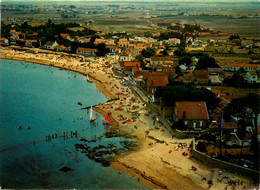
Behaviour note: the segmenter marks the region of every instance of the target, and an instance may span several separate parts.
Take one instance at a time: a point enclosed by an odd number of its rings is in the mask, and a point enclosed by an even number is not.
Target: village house
[[[172,59],[170,58],[172,57],[151,57],[150,62],[150,67],[153,67],[165,65],[172,65],[173,63]]]
[[[87,48],[83,48],[79,47],[78,49],[77,47],[76,53],[84,55],[87,55],[96,56],[96,53],[99,51],[97,49]]]
[[[122,52],[119,57],[119,61],[132,61],[134,59],[131,54],[131,52],[127,51],[123,52]]]
[[[8,45],[9,44],[9,40],[5,38],[0,38],[0,45]]]
[[[102,44],[100,43],[105,43],[105,40],[103,39],[96,38],[94,42],[95,45]]]
[[[180,39],[174,38],[169,38],[167,41],[168,44],[170,45],[174,45],[175,46],[179,44],[180,44]]]
[[[27,47],[35,48],[34,47],[34,43],[38,42],[36,41],[38,40],[28,40],[30,39],[26,40],[25,45]]]
[[[122,68],[125,75],[131,75],[133,74],[133,70],[132,69],[136,67],[139,68],[141,67],[141,63],[137,61],[121,61],[120,64],[121,68]]]
[[[115,40],[113,39],[106,39],[105,42],[106,45],[115,45]]]
[[[71,40],[71,38],[69,34],[67,33],[60,33],[60,37],[64,39]]]
[[[201,130],[207,127],[208,126],[209,118],[209,117],[206,104],[204,101],[192,101],[182,102],[176,101],[178,102],[175,102],[173,117],[174,121],[177,122],[180,120],[182,120],[187,129],[192,130]]]
[[[242,40],[241,42],[241,46],[244,47],[252,47],[253,45],[253,40]]]
[[[91,39],[92,38],[79,38],[79,40],[77,40],[81,43],[89,43]]]
[[[55,46],[56,46],[60,45],[55,41],[56,42],[50,41],[46,42],[46,44],[44,46],[45,49],[53,50]]]
[[[106,47],[109,51],[111,53],[117,53],[119,50],[116,45],[107,45]]]
[[[59,46],[55,46],[54,49],[56,51],[61,52],[68,51],[68,48],[63,45],[57,45]]]
[[[237,71],[241,68],[242,68],[246,71],[250,72],[251,71],[259,71],[260,69],[260,65],[256,64],[251,64],[235,63],[218,63],[219,66],[225,71]]]
[[[199,85],[200,84],[208,84],[209,82],[209,74],[208,70],[196,70],[195,69],[194,74]]]
[[[254,71],[250,71],[252,72],[247,72],[246,75],[246,79],[248,83],[260,83],[259,72],[258,73]]]
[[[141,85],[144,89],[146,91],[150,94],[154,94],[155,91],[157,87],[161,86],[162,87],[166,86],[169,82],[168,80],[168,76],[163,74],[162,72],[145,72],[143,75],[143,80]]]
[[[129,43],[130,44],[128,40],[124,38],[125,39],[119,39],[118,46],[118,47],[122,48],[126,48],[129,47]]]

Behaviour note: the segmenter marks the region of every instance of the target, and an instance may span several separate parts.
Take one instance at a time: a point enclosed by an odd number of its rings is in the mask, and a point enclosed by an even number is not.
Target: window
[[[203,121],[200,121],[200,127],[202,127],[203,123]]]
[[[184,121],[184,124],[187,125],[188,123],[188,121]]]

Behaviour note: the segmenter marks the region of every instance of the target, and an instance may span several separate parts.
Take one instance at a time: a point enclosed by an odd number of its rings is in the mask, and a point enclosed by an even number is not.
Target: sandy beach
[[[83,56],[73,56],[69,54],[60,53],[53,53],[46,51],[35,53],[14,50],[10,48],[5,48],[0,50],[0,59],[9,59],[35,63],[73,71],[89,77],[95,83],[98,90],[111,99],[117,99],[94,107],[95,110],[105,117],[106,112],[111,112],[112,128],[123,134],[130,134],[136,137],[140,145],[140,149],[118,157],[111,165],[116,169],[120,171],[129,173],[152,188],[161,189],[255,189],[256,188],[249,179],[238,175],[229,173],[226,171],[221,171],[211,187],[207,184],[213,175],[213,169],[196,160],[189,155],[191,139],[177,139],[172,137],[170,129],[168,129],[159,122],[154,121],[151,113],[140,99],[133,94],[128,86],[123,85],[125,81],[114,75],[111,67],[107,67],[106,63],[110,61],[99,57],[94,58],[89,62],[82,61]],[[227,183],[232,180],[238,183],[233,186]],[[135,112],[139,112],[139,116],[135,116]],[[188,154],[185,157],[183,154],[184,152]]]

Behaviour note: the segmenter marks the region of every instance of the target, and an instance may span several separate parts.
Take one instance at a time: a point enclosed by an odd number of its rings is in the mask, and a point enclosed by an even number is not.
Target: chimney
[[[183,118],[186,118],[186,111],[183,111]]]

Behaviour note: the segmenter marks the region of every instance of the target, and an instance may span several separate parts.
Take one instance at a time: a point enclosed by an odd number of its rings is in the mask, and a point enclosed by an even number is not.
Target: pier
[[[63,135],[59,135],[55,134],[46,136],[47,137],[39,140],[35,140],[28,142],[15,145],[6,147],[5,148],[1,148],[0,151],[1,152],[7,151],[13,149],[29,145],[33,144],[35,145],[36,143],[45,142],[43,141],[49,142],[53,139],[64,137],[62,138],[66,139],[64,138],[69,138],[69,133],[67,132],[65,133],[64,131]],[[73,136],[77,137],[80,135],[76,132],[78,131],[74,132],[71,131],[70,133],[70,137],[73,138]]]

